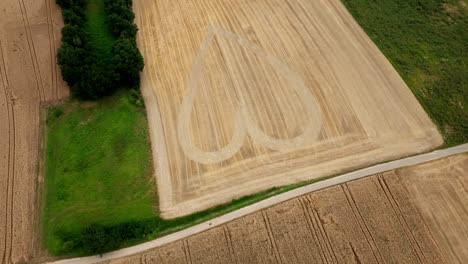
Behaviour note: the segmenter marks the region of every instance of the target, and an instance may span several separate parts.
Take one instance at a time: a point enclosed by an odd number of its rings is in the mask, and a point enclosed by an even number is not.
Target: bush
[[[85,5],[85,0],[56,0],[56,3],[63,9],[71,9],[75,7],[79,7],[83,8]]]
[[[87,68],[90,64],[88,56],[87,50],[80,47],[75,47],[67,43],[63,43],[61,47],[58,50],[57,58],[58,62],[61,67],[62,77],[68,84],[71,87],[72,91],[76,90],[75,85],[80,81],[87,70]]]
[[[137,107],[142,107],[144,106],[144,102],[140,92],[139,91],[135,89],[131,89],[130,92],[130,94],[128,98],[129,102],[133,105]]]
[[[63,108],[58,106],[53,106],[55,107],[50,107],[49,111],[47,113],[47,117],[46,121],[47,125],[51,125],[59,118],[64,114],[64,112]]]
[[[86,49],[84,48],[87,48],[87,39],[90,39],[89,38],[84,30],[78,25],[66,24],[62,29],[62,39],[63,43],[65,43],[74,47]]]
[[[93,224],[88,226],[82,230],[80,235],[76,237],[78,241],[68,241],[63,246],[68,248],[72,247],[79,248],[88,254],[100,254],[117,249],[134,240],[143,238],[152,235],[157,228],[156,224],[157,220],[152,218],[151,220],[133,221],[112,225],[106,226],[98,224]],[[62,235],[63,238],[67,237]]]
[[[100,225],[90,225],[82,231],[81,236],[81,245],[83,250],[88,253],[93,254],[101,254],[112,249],[116,247],[116,241],[114,238],[113,234],[109,233],[104,226]]]
[[[140,83],[140,72],[143,68],[144,64],[142,56],[137,48],[134,40],[126,38],[122,38],[115,41],[112,49],[113,59],[112,59],[114,68],[117,75],[118,75],[120,84],[129,87],[138,87]]]
[[[71,9],[64,9],[62,13],[63,19],[65,24],[68,25],[83,25],[86,21],[85,16],[81,9],[75,8],[73,10]]]

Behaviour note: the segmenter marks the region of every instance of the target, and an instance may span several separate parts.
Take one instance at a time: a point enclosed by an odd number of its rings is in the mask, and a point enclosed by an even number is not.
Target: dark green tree
[[[62,29],[62,41],[67,44],[72,46],[77,47],[87,48],[87,41],[88,37],[86,32],[78,25],[74,25],[66,24]]]
[[[63,19],[65,24],[68,25],[83,25],[85,22],[85,16],[82,11],[78,8],[71,8],[69,9],[64,9],[62,13]]]
[[[113,57],[113,64],[115,71],[119,76],[119,80],[122,85],[132,88],[140,85],[140,73],[144,66],[143,57],[138,49],[134,40],[126,38],[116,40],[114,44],[112,49]]]
[[[138,89],[140,78],[139,74],[143,68],[143,58],[136,45],[137,26],[133,23],[135,17],[132,8],[132,0],[105,0],[105,13],[108,27],[115,38],[112,49],[112,53],[107,55],[99,52],[100,48],[92,40],[86,29],[87,22],[85,12],[86,0],[55,0],[62,8],[65,25],[62,30],[62,45],[59,49],[57,58],[62,71],[62,76],[71,88],[72,94],[81,99],[96,99],[109,94],[119,88]]]
[[[81,238],[81,243],[82,247],[87,253],[94,254],[102,254],[110,249],[115,248],[114,241],[108,231],[104,226],[98,225],[90,225],[82,231]]]
[[[88,54],[84,48],[78,47],[73,46],[67,43],[63,43],[61,47],[58,50],[57,57],[58,63],[61,67],[62,76],[65,81],[72,87],[80,80],[80,76],[82,76],[86,70],[87,58]]]

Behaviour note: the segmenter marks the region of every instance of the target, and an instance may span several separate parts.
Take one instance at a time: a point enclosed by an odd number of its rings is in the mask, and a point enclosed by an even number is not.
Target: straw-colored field
[[[329,175],[378,162],[424,151],[442,144],[442,139],[437,130],[401,78],[353,19],[339,0],[215,0],[192,0],[170,1],[136,0],[134,4],[139,28],[139,46],[145,58],[142,86],[149,118],[162,216],[168,218],[184,215],[266,189]]]
[[[403,168],[339,185],[308,194],[238,219],[223,225],[181,240],[131,256],[105,262],[109,264],[160,263],[337,263],[424,263],[443,264],[468,263],[468,184],[468,153],[450,157],[413,167]]]

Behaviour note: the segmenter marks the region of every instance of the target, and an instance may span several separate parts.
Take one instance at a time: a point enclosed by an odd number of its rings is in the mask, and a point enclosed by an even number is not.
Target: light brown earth
[[[62,24],[60,12],[54,0],[0,0],[0,7],[0,263],[13,263],[28,262],[35,254],[38,244],[35,238],[37,221],[37,214],[39,210],[37,202],[38,172],[40,125],[40,108],[41,102],[61,99],[68,96],[68,90],[61,79],[56,63],[55,54],[60,41],[60,31]]]
[[[145,67],[142,77],[142,89],[148,112],[162,214],[167,219],[191,213],[275,186],[285,185],[333,174],[379,162],[425,151],[441,144],[443,139],[402,79],[354,20],[339,0],[159,0],[134,0],[134,7],[139,28],[138,44],[145,58]]]
[[[443,264],[468,263],[468,154],[463,154],[412,167],[404,168],[365,178],[317,191],[241,218],[185,239],[135,255],[102,263],[110,264],[163,263],[336,263],[425,263]]]

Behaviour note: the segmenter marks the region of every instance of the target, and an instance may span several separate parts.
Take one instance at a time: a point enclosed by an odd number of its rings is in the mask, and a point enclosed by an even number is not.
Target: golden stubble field
[[[59,70],[56,64],[56,49],[60,42],[60,32],[62,25],[60,11],[53,0],[0,0],[0,7],[0,263],[29,263],[32,257],[36,255],[39,243],[36,239],[39,228],[38,220],[39,204],[37,200],[37,190],[41,185],[42,178],[38,178],[39,143],[41,130],[40,109],[42,102],[62,99],[68,96],[68,89],[61,79]]]
[[[399,169],[331,187],[305,195],[238,219],[220,226],[184,239],[131,256],[104,262],[108,264],[161,263],[302,263],[414,263],[452,264],[468,262],[468,183],[468,154],[463,154],[411,167]]]
[[[442,138],[407,86],[390,64],[357,24],[339,0],[192,0],[170,1],[135,0],[134,7],[139,28],[138,44],[145,58],[145,67],[142,77],[142,88],[149,119],[162,217],[169,218],[181,216],[276,186],[285,185],[330,175],[379,162],[425,151],[440,145]]]

